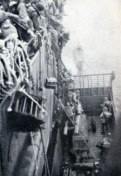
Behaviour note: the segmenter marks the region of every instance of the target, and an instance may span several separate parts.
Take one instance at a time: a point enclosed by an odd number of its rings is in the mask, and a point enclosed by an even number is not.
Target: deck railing
[[[79,90],[80,94],[80,99],[82,103],[83,107],[85,111],[93,111],[94,113],[97,112],[99,114],[101,112],[101,108],[100,104],[104,101],[104,97],[108,97],[110,101],[111,99],[110,93],[112,92],[112,82],[114,74],[110,73],[106,73],[108,74],[101,74],[83,75],[78,75],[74,76],[74,83],[71,84],[70,89],[73,91]]]
[[[88,88],[96,88],[94,87],[98,88],[102,87],[106,88],[104,87],[110,87],[111,85],[111,75],[110,73],[108,74],[104,74],[88,75],[80,75],[74,76],[74,83],[71,84],[73,85],[71,85],[73,89]]]

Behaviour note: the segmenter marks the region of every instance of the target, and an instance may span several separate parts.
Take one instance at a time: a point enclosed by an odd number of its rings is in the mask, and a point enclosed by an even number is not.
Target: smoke
[[[82,71],[82,67],[84,59],[83,48],[82,48],[80,43],[78,42],[77,41],[74,45],[70,40],[66,45],[64,49],[63,48],[62,57],[64,62],[67,68],[72,71],[73,74],[76,74],[80,72],[81,69]]]
[[[75,51],[75,48],[73,48],[70,42],[68,42],[63,50],[62,54],[62,58],[64,62],[64,63],[69,71],[70,69],[72,73],[73,74],[77,74],[77,69],[74,55]]]

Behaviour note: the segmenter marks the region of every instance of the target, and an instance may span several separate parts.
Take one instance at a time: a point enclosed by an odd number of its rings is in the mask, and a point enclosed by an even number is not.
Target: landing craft
[[[63,151],[67,151],[63,154],[67,156],[68,157],[64,157],[63,168],[63,176],[69,175],[69,176],[73,175],[76,176],[95,176],[101,173],[102,165],[104,168],[104,164],[106,160],[106,153],[102,156],[99,148],[95,146],[106,136],[101,133],[101,120],[100,115],[102,111],[102,107],[100,106],[101,102],[103,102],[104,97],[108,97],[111,102],[112,102],[112,106],[111,111],[112,115],[108,122],[109,127],[108,131],[104,131],[107,133],[111,132],[113,138],[113,136],[115,123],[115,108],[113,98],[112,86],[112,82],[114,78],[114,73],[109,74],[105,74],[83,75],[75,75],[74,78],[74,82],[70,84],[68,91],[73,93],[76,92],[81,103],[81,107],[83,107],[83,111],[81,111],[80,116],[80,118],[78,122],[79,128],[77,134],[70,126],[74,126],[74,128],[76,128],[77,122],[76,118],[78,118],[78,113],[76,114],[74,122],[69,119],[70,121],[70,125],[68,128],[68,133],[66,137],[65,138],[64,147]],[[71,130],[72,132],[69,131]]]

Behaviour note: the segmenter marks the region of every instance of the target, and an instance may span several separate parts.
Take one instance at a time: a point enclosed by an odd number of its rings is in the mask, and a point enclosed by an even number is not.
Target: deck
[[[96,122],[96,132],[95,133],[91,131],[93,130],[89,130],[89,145],[92,150],[93,151],[96,158],[99,159],[101,158],[100,153],[101,150],[98,148],[96,146],[99,141],[103,141],[101,140],[106,136],[102,134],[101,131],[102,131],[101,126],[101,120],[99,116],[94,116],[94,118]],[[111,130],[113,130],[110,124],[109,125],[109,131],[108,129],[107,134],[108,132],[112,133],[113,131]],[[92,153],[90,151],[90,156],[93,157]],[[90,116],[86,118],[91,118],[91,116]]]

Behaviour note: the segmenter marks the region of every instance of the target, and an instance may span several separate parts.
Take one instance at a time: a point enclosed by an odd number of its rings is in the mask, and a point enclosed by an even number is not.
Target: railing
[[[99,74],[93,75],[95,74],[91,75],[80,75],[74,76],[74,83],[71,84],[71,88],[74,89],[80,89],[89,88],[93,88],[98,87],[96,88],[105,87],[110,87],[111,85],[111,76],[113,76],[109,73],[110,74]]]
[[[78,75],[74,76],[74,83],[71,83],[70,90],[79,90],[80,96],[80,100],[82,103],[83,107],[86,112],[89,111],[89,112],[93,111],[93,112],[98,114],[102,111],[101,110],[100,104],[104,101],[104,97],[109,97],[107,98],[111,99],[110,94],[110,93],[112,90],[112,81],[115,77],[114,73],[112,72],[113,73],[101,74],[83,75]]]

